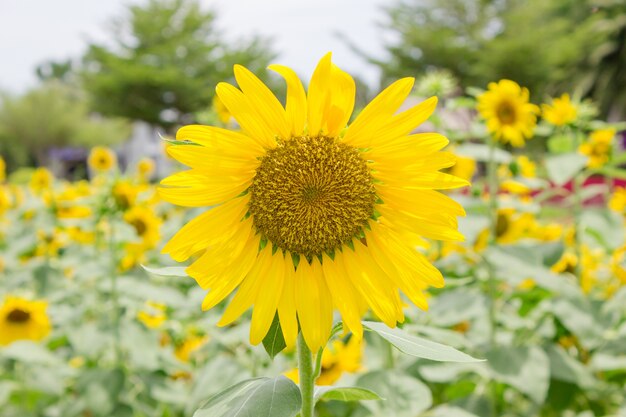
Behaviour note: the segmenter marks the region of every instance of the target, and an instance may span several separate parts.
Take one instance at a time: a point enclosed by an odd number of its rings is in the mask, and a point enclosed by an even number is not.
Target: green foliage
[[[112,145],[126,139],[131,131],[125,121],[92,116],[89,110],[87,100],[81,92],[71,86],[54,81],[50,81],[22,96],[14,97],[7,95],[1,96],[0,111],[0,149],[7,158],[9,167],[13,169],[37,159],[40,164],[46,161],[47,150],[52,147],[63,146],[75,146]]]
[[[168,129],[182,123],[193,121],[193,113],[206,109],[210,106],[217,83],[231,78],[233,64],[238,63],[263,76],[265,68],[274,55],[269,48],[266,40],[257,37],[238,44],[226,43],[216,27],[216,16],[214,12],[203,10],[197,0],[152,0],[144,5],[130,6],[125,16],[113,22],[111,33],[115,39],[112,47],[92,43],[85,57],[82,75],[84,87],[91,96],[94,109],[106,115],[125,117],[134,120],[139,120]]]
[[[509,0],[495,1],[473,0],[401,0],[387,10],[389,19],[386,25],[387,29],[395,34],[398,40],[386,47],[391,58],[388,62],[377,62],[383,70],[384,82],[409,74],[421,74],[436,69],[449,69],[465,86],[474,85],[484,86],[490,81],[506,78],[512,79],[527,87],[536,94],[558,92],[560,87],[571,86],[571,80],[588,55],[603,37],[591,28],[598,16],[591,16],[592,5],[576,0]]]

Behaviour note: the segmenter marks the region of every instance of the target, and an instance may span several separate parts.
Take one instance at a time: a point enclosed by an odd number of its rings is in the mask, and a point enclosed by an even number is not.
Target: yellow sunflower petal
[[[343,265],[343,258],[336,253],[334,260],[324,255],[322,266],[324,278],[334,301],[333,304],[338,308],[347,327],[358,337],[362,338],[361,310],[360,303],[357,297],[356,291],[350,281],[345,275],[346,268]]]
[[[171,203],[183,206],[192,207],[200,207],[216,205],[233,198],[240,194],[247,189],[250,183],[251,179],[250,175],[233,177],[224,177],[208,176],[204,173],[194,169],[175,174],[162,180],[158,192],[163,199]]]
[[[404,101],[412,89],[414,82],[414,78],[403,78],[393,83],[372,100],[361,112],[349,127],[343,139],[345,143],[360,148],[368,148],[372,146],[372,141],[382,126],[386,124]]]
[[[278,251],[272,256],[267,275],[261,278],[262,284],[257,290],[255,296],[255,300],[250,329],[250,342],[254,345],[259,344],[268,332],[277,310],[278,306],[284,287],[285,274],[286,270],[284,257],[281,251]],[[291,313],[295,316],[295,312]]]
[[[235,77],[241,89],[259,115],[264,119],[267,125],[272,127],[276,130],[275,134],[284,138],[290,137],[290,129],[287,122],[285,111],[279,101],[271,91],[262,81],[246,68],[240,65],[234,65],[234,71]]]
[[[325,346],[328,340],[332,326],[333,315],[332,298],[324,279],[321,265],[315,257],[312,265],[305,261],[300,261],[294,277],[295,290],[295,300],[297,308],[298,316],[302,329],[303,335],[308,346],[314,352]]]
[[[319,62],[313,74],[309,84],[307,99],[308,121],[308,134],[311,136],[317,136],[320,132],[323,126],[324,116],[330,103],[330,97],[329,82],[331,78],[331,53],[327,53]]]
[[[287,347],[291,347],[295,346],[298,332],[298,324],[296,311],[295,290],[295,272],[293,263],[291,259],[291,255],[288,252],[284,263],[285,267],[285,279],[283,288],[278,305],[278,313],[283,334]]]
[[[325,119],[327,130],[326,134],[330,136],[337,136],[342,129],[346,126],[354,108],[356,93],[356,86],[354,81],[350,75],[340,69],[337,65],[332,64],[331,68],[330,85],[331,102],[326,111]]]
[[[274,64],[269,66],[268,68],[280,74],[285,80],[287,84],[286,116],[293,136],[299,136],[303,134],[307,117],[307,99],[305,90],[298,76],[291,68],[281,65]]]
[[[268,126],[266,122],[259,116],[250,100],[238,89],[227,83],[221,83],[216,86],[216,93],[249,137],[257,141],[262,147],[270,149],[276,146],[276,133],[272,126]]]

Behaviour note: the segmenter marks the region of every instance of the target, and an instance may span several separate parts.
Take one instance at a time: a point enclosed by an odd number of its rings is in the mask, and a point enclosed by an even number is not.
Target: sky
[[[341,33],[369,54],[377,57],[384,56],[383,30],[379,27],[385,17],[380,10],[386,0],[201,0],[202,4],[218,12],[218,25],[229,39],[239,39],[254,34],[269,36],[274,40],[274,49],[280,53],[277,62],[293,67],[303,78],[308,79],[318,59],[328,51],[333,51],[333,61],[345,70],[361,77],[371,85],[375,85],[379,71],[354,54],[336,34]],[[144,0],[0,0],[0,89],[19,94],[38,83],[34,71],[37,65],[48,60],[61,60],[78,57],[84,52],[89,41],[105,42],[110,38],[107,34],[107,23],[112,17],[121,15],[128,4],[140,3]]]

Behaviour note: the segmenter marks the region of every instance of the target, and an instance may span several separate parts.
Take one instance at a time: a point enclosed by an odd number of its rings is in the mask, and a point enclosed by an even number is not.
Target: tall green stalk
[[[314,408],[315,404],[314,399],[314,382],[315,376],[312,359],[312,354],[304,339],[301,331],[298,336],[297,344],[299,379],[300,389],[302,397],[302,407],[300,415],[302,417],[314,417]]]
[[[487,165],[488,188],[489,200],[489,218],[490,222],[489,233],[489,237],[488,241],[490,246],[496,245],[497,237],[498,206],[497,195],[499,187],[497,173],[497,167],[495,155],[496,151],[496,142],[495,138],[490,138],[489,143],[489,149]],[[497,285],[494,268],[490,263],[487,263],[489,275],[488,286],[490,298],[489,310],[490,330],[490,342],[492,346],[496,344],[497,310],[496,309]]]
[[[115,233],[113,216],[109,216],[109,221],[109,241],[110,271],[110,280],[111,286],[110,291],[110,295],[113,306],[112,318],[114,342],[115,360],[116,365],[120,364],[122,359],[121,354],[120,320],[120,310],[117,286],[117,257],[115,243]]]

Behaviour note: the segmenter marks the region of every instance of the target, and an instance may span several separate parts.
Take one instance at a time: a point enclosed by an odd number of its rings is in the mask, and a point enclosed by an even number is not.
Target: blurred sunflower
[[[0,308],[0,346],[5,346],[17,340],[29,340],[38,341],[43,339],[50,333],[51,325],[46,311],[47,303],[43,301],[31,301],[23,298],[12,296],[6,296],[4,303]]]
[[[115,154],[110,148],[97,146],[92,149],[89,155],[88,160],[88,164],[90,168],[97,172],[105,172],[113,169],[117,162],[117,159]]]
[[[576,106],[571,102],[569,94],[563,94],[561,97],[552,99],[552,104],[542,104],[542,115],[545,120],[555,126],[561,126],[566,125],[576,120],[578,112],[577,106]]]
[[[326,386],[331,385],[338,381],[344,373],[354,373],[362,370],[363,341],[353,337],[348,341],[336,340],[331,343],[329,348],[324,350],[322,355],[320,375],[315,382],[317,386]],[[298,369],[295,368],[283,374],[296,383],[299,383],[299,378]]]
[[[143,243],[148,247],[155,247],[160,238],[159,229],[161,224],[161,220],[156,215],[149,207],[143,206],[134,206],[124,213],[124,221],[132,226],[135,230],[137,235],[141,238]]]
[[[167,306],[163,304],[154,302],[149,300],[146,304],[146,308],[141,310],[137,314],[137,319],[141,322],[147,327],[152,329],[156,329],[160,327],[167,318],[166,310]]]
[[[9,187],[0,184],[0,215],[11,208],[13,204],[13,200]]]
[[[253,305],[250,340],[257,345],[266,334],[277,311],[287,345],[294,345],[299,325],[308,346],[315,351],[326,344],[332,326],[334,306],[339,310],[347,327],[360,339],[362,335],[361,317],[369,307],[389,327],[404,320],[399,290],[420,308],[428,308],[423,292],[429,285],[443,287],[443,275],[416,249],[425,239],[463,240],[457,229],[457,216],[465,214],[461,205],[434,189],[451,189],[467,185],[468,181],[438,171],[455,165],[455,156],[441,150],[449,141],[438,133],[409,134],[433,113],[437,100],[433,97],[408,110],[395,113],[413,88],[413,78],[397,80],[368,104],[350,126],[346,128],[354,107],[355,83],[351,77],[332,63],[330,53],[321,59],[310,81],[308,95],[294,71],[282,65],[269,66],[287,81],[286,109],[257,77],[239,64],[233,69],[240,88],[221,82],[215,91],[242,128],[242,133],[206,126],[188,126],[178,130],[177,139],[191,143],[167,147],[169,154],[192,169],[165,178],[159,191],[164,200],[189,207],[217,206],[186,224],[162,249],[180,262],[195,254],[201,255],[186,271],[205,289],[210,290],[203,303],[203,309],[211,309],[239,287],[218,324],[227,326]]]
[[[113,186],[112,192],[113,198],[117,207],[122,210],[126,210],[135,204],[136,199],[139,192],[139,188],[127,180],[117,180]]]
[[[155,170],[155,163],[153,159],[145,157],[139,160],[136,167],[138,176],[144,181],[148,181],[154,172]]]
[[[509,143],[515,147],[523,147],[526,140],[532,137],[539,111],[539,107],[529,102],[529,90],[521,87],[516,83],[505,79],[497,83],[493,82],[488,85],[488,91],[479,96],[477,108],[482,117],[486,120],[487,128],[495,137],[503,143]]]
[[[191,334],[179,345],[175,349],[174,354],[180,361],[185,362],[189,362],[191,359],[194,353],[204,346],[210,340],[208,336],[204,335],[197,335]]]
[[[588,141],[579,146],[579,152],[589,157],[587,165],[591,168],[598,168],[603,166],[609,159],[610,153],[612,149],[612,145],[611,143],[615,135],[615,129],[603,129],[601,130],[597,130],[591,133]]]
[[[6,177],[6,164],[1,155],[0,157],[0,183],[5,181]]]
[[[626,187],[616,187],[608,203],[609,208],[615,212],[622,213],[626,214]]]
[[[51,172],[47,169],[43,167],[38,167],[33,173],[31,177],[29,185],[31,190],[36,194],[40,194],[45,191],[48,191],[52,186],[54,179],[54,177]]]

